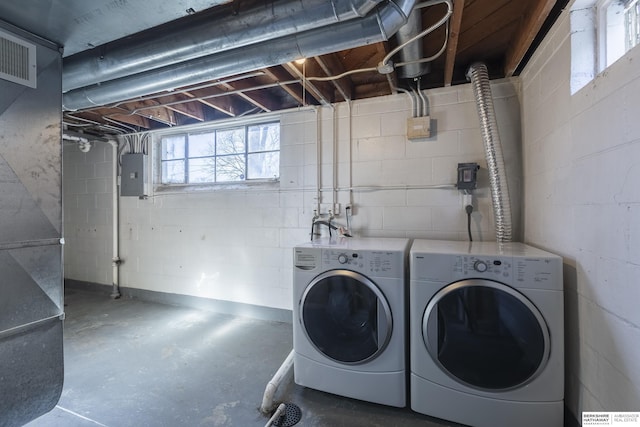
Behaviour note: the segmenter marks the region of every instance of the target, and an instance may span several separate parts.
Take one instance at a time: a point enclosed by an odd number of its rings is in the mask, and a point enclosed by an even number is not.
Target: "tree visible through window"
[[[211,130],[207,131],[166,136],[162,138],[161,172],[162,176],[161,184],[190,184],[236,182],[252,180],[277,179],[279,177],[280,127],[278,122],[265,123]]]

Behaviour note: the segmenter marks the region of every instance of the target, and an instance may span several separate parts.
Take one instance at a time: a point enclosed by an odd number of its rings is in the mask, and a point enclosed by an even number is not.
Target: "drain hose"
[[[473,63],[468,70],[467,77],[471,82],[479,117],[489,177],[495,224],[497,242],[508,242],[512,240],[512,228],[511,205],[502,151],[502,147],[499,135],[488,74],[486,65],[479,63]]]

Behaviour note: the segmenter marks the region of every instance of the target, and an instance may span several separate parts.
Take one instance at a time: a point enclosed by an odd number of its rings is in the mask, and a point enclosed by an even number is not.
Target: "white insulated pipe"
[[[294,350],[291,351],[278,370],[273,377],[268,383],[265,389],[262,402],[260,409],[261,413],[268,413],[273,406],[274,396],[280,384],[284,378],[289,372],[293,366],[294,356]]]
[[[112,234],[112,240],[113,244],[112,253],[112,293],[110,294],[111,298],[116,299],[121,296],[119,286],[119,267],[121,263],[119,256],[119,205],[118,182],[119,144],[117,140],[109,139],[107,142],[111,145],[112,149]]]

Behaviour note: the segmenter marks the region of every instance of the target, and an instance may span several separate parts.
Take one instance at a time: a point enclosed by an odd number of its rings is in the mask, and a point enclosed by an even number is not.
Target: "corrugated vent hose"
[[[512,228],[511,205],[502,151],[502,147],[498,130],[487,67],[482,63],[473,63],[467,71],[467,77],[471,82],[476,102],[488,171],[491,191],[496,233],[497,242],[508,242],[512,240]]]

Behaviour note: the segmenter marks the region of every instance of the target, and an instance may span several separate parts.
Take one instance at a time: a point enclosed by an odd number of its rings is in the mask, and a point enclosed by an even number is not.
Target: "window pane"
[[[215,133],[211,132],[213,133],[208,133],[189,135],[189,158],[198,157],[202,157],[211,156],[215,155]]]
[[[217,157],[216,168],[216,181],[220,182],[239,181],[244,180],[246,175],[245,170],[245,161],[243,155],[233,155],[229,156],[225,156]]]
[[[235,129],[223,130],[217,132],[217,155],[245,153],[244,133],[244,128],[237,128]]]
[[[248,154],[248,179],[274,179],[279,177],[279,152],[269,152],[265,153]]]
[[[162,159],[165,160],[180,159],[185,157],[185,136],[183,135],[176,136],[166,137],[162,139]]]
[[[280,128],[279,123],[269,123],[267,124],[253,125],[248,128],[249,148],[249,152],[280,150]]]
[[[162,161],[162,183],[171,183],[175,184],[180,183],[185,183],[185,165],[184,160],[173,160],[169,161]]]
[[[189,182],[194,183],[215,182],[215,158],[211,157],[207,158],[191,159],[189,161]]]

